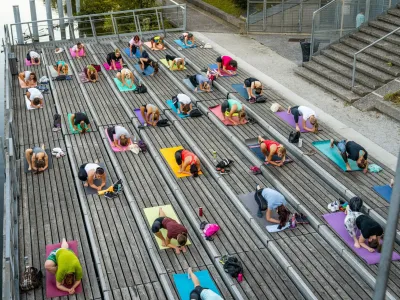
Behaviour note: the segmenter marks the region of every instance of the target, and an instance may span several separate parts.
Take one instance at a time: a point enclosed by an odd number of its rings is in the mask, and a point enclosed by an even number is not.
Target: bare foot
[[[186,247],[182,246],[184,247],[181,247],[182,252],[185,253],[187,252]]]
[[[356,248],[360,248],[360,246],[359,242],[355,242],[354,247]]]
[[[334,140],[332,138],[330,141],[330,148],[334,148],[333,147]]]
[[[394,181],[393,177],[390,181],[390,186],[392,189],[394,185]]]
[[[85,183],[84,186],[87,187],[88,187],[88,183]]]
[[[287,112],[288,114],[292,113],[290,111],[291,107],[289,105]]]
[[[166,245],[165,240],[162,240],[162,246],[165,247],[166,247]]]
[[[180,254],[180,249],[178,248],[175,249],[176,253],[176,254]]]
[[[28,167],[28,171],[31,171],[33,169],[30,167]]]

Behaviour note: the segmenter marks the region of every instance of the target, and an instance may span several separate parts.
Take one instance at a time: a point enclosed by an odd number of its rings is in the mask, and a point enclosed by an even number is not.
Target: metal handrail
[[[358,51],[354,54],[353,61],[352,80],[352,88],[354,87],[356,71],[357,57],[357,55],[363,52],[367,49],[373,46],[384,39],[391,35],[400,30],[400,27],[398,27],[398,28],[389,33],[382,37],[370,44]]]

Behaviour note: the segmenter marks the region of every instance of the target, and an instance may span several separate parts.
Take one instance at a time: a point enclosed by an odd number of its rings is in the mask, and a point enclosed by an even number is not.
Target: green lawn
[[[235,5],[231,0],[203,0],[203,1],[220,9],[225,12],[234,16],[238,17],[245,11],[240,8],[236,6]]]

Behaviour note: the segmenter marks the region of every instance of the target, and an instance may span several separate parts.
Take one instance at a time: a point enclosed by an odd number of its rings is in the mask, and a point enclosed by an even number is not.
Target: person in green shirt
[[[92,65],[88,65],[84,68],[84,72],[87,78],[93,83],[97,82],[98,80],[98,73],[94,66]]]
[[[69,247],[64,237],[60,248],[53,250],[48,257],[45,263],[45,269],[52,274],[56,275],[56,285],[59,290],[67,292],[72,295],[81,282],[82,276],[82,268],[78,258],[73,251]]]

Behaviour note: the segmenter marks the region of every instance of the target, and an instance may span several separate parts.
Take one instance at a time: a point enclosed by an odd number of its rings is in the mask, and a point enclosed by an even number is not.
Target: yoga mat
[[[341,155],[339,150],[335,144],[332,149],[331,147],[330,149],[330,140],[326,140],[322,141],[316,141],[312,142],[315,148],[316,148],[326,156],[339,167],[343,171],[348,172],[346,169],[346,165]],[[357,162],[350,159],[348,159],[351,169],[351,171],[358,171],[362,170],[357,166]]]
[[[197,46],[194,44],[191,43],[193,42],[188,42],[189,46],[185,45],[186,44],[179,39],[177,39],[173,41],[177,44],[182,48],[185,49],[195,48]]]
[[[152,75],[154,72],[154,68],[150,66],[149,66],[144,70],[145,76],[147,76]],[[141,74],[144,72],[141,69],[139,64],[135,64],[134,66],[137,71]]]
[[[119,91],[124,92],[128,91],[132,91],[136,90],[136,87],[134,83],[132,86],[132,88],[129,88],[127,85],[123,86],[122,87],[122,82],[118,79],[117,78],[113,78],[113,79],[117,86],[119,90]],[[129,79],[125,81],[127,82],[125,83],[130,84],[131,82],[131,80]]]
[[[265,157],[260,148],[260,145],[258,144],[254,145],[248,145],[249,149],[262,161],[263,161],[265,165],[271,165],[270,163],[266,162],[265,161]],[[285,165],[289,163],[293,162],[293,161],[287,154],[285,158],[284,165]],[[273,155],[273,161],[276,162],[281,161],[281,158],[277,155]]]
[[[362,248],[354,248],[354,241],[352,237],[348,233],[344,225],[345,216],[346,216],[344,212],[337,212],[333,213],[323,215],[323,216],[327,222],[332,228],[352,250],[369,264],[375,264],[379,263],[380,259],[380,253],[375,252],[371,253],[366,249]],[[400,255],[394,251],[392,255],[392,260],[400,260]]]
[[[179,294],[180,299],[189,299],[191,291],[195,288],[192,280],[188,278],[188,273],[184,274],[173,274],[173,279]],[[221,295],[218,290],[209,273],[207,270],[193,272],[199,280],[201,287],[209,289],[216,293],[216,294]]]
[[[199,88],[198,87],[196,91],[196,87],[194,87],[190,80],[188,79],[190,78],[185,78],[187,79],[183,79],[183,81],[187,87],[188,87],[193,91],[198,93],[202,93],[206,91],[203,91]]]
[[[169,68],[169,65],[166,59],[160,59],[160,62],[168,68]],[[178,70],[178,67],[177,66],[174,62],[172,69],[169,70],[174,71]],[[185,65],[183,69],[179,69],[180,70],[186,70],[186,69]]]
[[[81,130],[81,128],[80,124],[77,125],[78,131],[77,130],[76,131],[70,121],[70,117],[72,114],[70,113],[67,115],[69,127],[72,134],[78,134],[80,133],[79,130]],[[86,133],[87,132],[91,132],[91,129],[87,129]]]
[[[145,42],[144,45],[151,49],[151,42]],[[152,51],[159,51],[162,49],[158,49],[156,45],[156,49]],[[164,48],[165,47],[163,50],[164,50],[168,49],[166,48],[164,44]]]
[[[25,97],[26,105],[28,110],[33,110],[37,108],[31,107],[31,102],[27,97],[26,95]],[[41,108],[43,108],[42,106]]]
[[[159,149],[164,158],[167,162],[176,177],[180,178],[189,176],[191,175],[179,173],[178,172],[180,169],[179,165],[176,163],[175,156],[175,152],[184,148],[181,146],[177,146],[175,147]],[[187,171],[189,170],[189,166],[186,170]],[[201,172],[199,172],[199,175],[203,173]]]
[[[392,193],[393,188],[388,185],[384,185],[386,186],[374,186],[373,189],[384,199],[388,202],[390,203],[390,202],[391,197]]]
[[[124,48],[124,51],[129,58],[134,58],[130,56],[130,48]],[[141,56],[141,54],[139,48],[137,48],[136,51],[137,52],[133,55],[137,57],[135,58],[140,58]]]
[[[277,116],[284,121],[289,124],[292,128],[296,128],[296,123],[295,125],[294,117],[291,113],[289,114],[288,115],[287,111],[282,111],[280,112],[275,112],[276,117]],[[306,133],[309,131],[306,131],[303,127],[303,120],[302,116],[299,116],[299,122],[300,132],[302,133]],[[312,128],[313,126],[308,119],[306,122],[306,124],[308,128]],[[318,131],[322,131],[322,129],[318,129]]]
[[[80,57],[85,55],[85,52],[83,47],[78,53]],[[76,56],[76,52],[71,49],[73,48],[70,48],[70,53],[73,58],[77,57]]]
[[[226,71],[222,70],[222,67],[220,70],[220,76],[224,77],[228,77],[235,76],[238,74],[232,74]],[[218,65],[216,64],[209,64],[208,66],[212,72],[217,72],[218,70]]]
[[[209,106],[209,110],[214,114],[227,126],[235,126],[235,125],[226,119],[224,121],[223,116],[223,115],[221,111],[221,105],[216,105],[218,106],[210,107]],[[238,122],[238,118],[237,116],[233,116],[233,119]],[[238,124],[241,125],[245,124],[249,121],[245,120],[246,121],[242,124]]]
[[[144,211],[145,215],[150,227],[151,228],[154,222],[159,216],[159,208],[162,208],[166,215],[168,217],[175,220],[176,221],[181,224],[172,206],[170,205],[164,205],[162,206],[158,206],[154,207],[144,208]],[[169,249],[168,247],[164,247],[163,248],[161,239],[154,235],[154,236],[159,247],[159,249]],[[160,232],[164,235],[162,236],[166,237],[167,231],[166,229],[161,229]],[[176,239],[172,239],[171,242],[173,245],[177,246],[179,245]],[[188,238],[187,241],[186,246],[191,244],[190,240]]]
[[[83,72],[79,72],[81,73],[78,73],[79,80],[83,83],[87,83],[90,82],[85,73]]]
[[[107,129],[106,127],[105,131],[105,135],[107,136],[110,146],[114,152],[123,152],[128,150],[130,148],[127,146],[121,148],[123,149],[119,149],[118,147],[115,147],[108,134]],[[114,137],[115,139],[115,135],[114,133]]]
[[[68,296],[69,294],[70,293],[66,292],[59,290],[56,286],[56,279],[55,275],[50,273],[51,272],[46,271],[46,297],[49,298],[59,297],[64,296]],[[58,248],[61,248],[61,243],[57,243],[59,244],[52,244],[46,245],[46,260],[52,251]],[[68,245],[71,250],[78,256],[78,242],[76,241],[68,241]],[[75,294],[78,294],[82,292],[82,283],[77,286],[75,290]]]
[[[57,70],[55,70],[53,65],[49,65],[48,68],[50,72],[50,76],[53,78],[55,78],[59,75],[58,74]],[[68,72],[67,76],[68,75],[72,76],[73,74],[73,73],[70,67],[68,68]],[[61,75],[65,75],[61,70],[60,76]]]
[[[142,125],[145,123],[143,118],[141,114],[140,108],[138,108],[134,110],[135,115],[137,116],[138,120],[141,124]]]
[[[110,174],[108,174],[107,169],[104,163],[96,163],[105,170],[106,176],[106,183],[104,187],[103,186],[103,190],[108,188],[109,187],[114,183],[111,181]],[[97,195],[98,193],[98,191],[89,186],[85,187],[86,186],[83,186],[85,191],[87,195]],[[102,181],[100,180],[102,179],[95,179],[93,183],[97,186],[100,186]],[[84,184],[83,182],[82,184]]]
[[[25,65],[28,66],[32,66],[31,60],[30,62],[26,57],[25,59]]]
[[[173,112],[181,118],[183,118],[181,119],[189,117],[188,113],[187,115],[180,113],[178,115],[178,112],[175,106],[174,105],[172,100],[167,100],[166,103],[172,110]]]
[[[103,62],[103,66],[106,70],[110,70],[110,66],[111,67],[106,61],[104,64]],[[121,70],[122,68],[121,64],[118,62],[116,62],[115,65],[118,70]]]
[[[20,87],[26,89],[33,87],[36,87],[36,85],[34,86],[30,86],[26,85],[25,81],[24,81],[19,78],[18,77]]]
[[[247,89],[243,87],[243,84],[233,84],[231,85],[243,98],[248,99],[249,99],[247,91]],[[254,94],[254,90],[253,88],[253,92]]]
[[[53,164],[52,163],[52,155],[50,149],[46,148],[45,147],[45,151],[48,157],[48,167],[45,171],[52,169]],[[32,171],[28,171],[29,166],[27,161],[25,157],[23,158],[24,162],[24,172],[27,173],[32,173]]]

